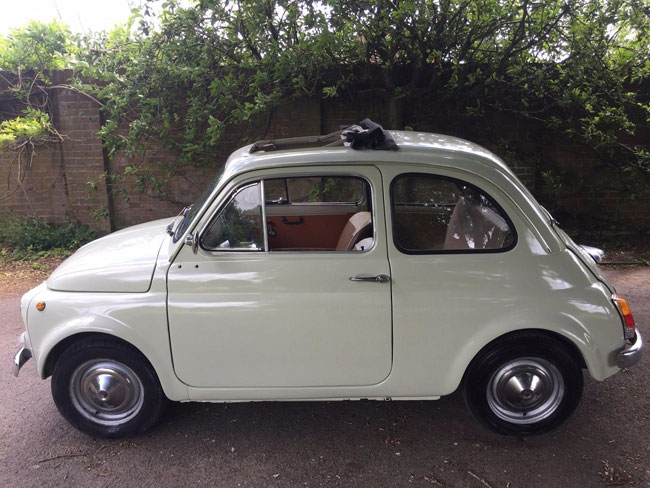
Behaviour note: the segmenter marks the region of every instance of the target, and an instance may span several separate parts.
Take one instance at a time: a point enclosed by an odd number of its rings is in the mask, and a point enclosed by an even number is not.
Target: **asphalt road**
[[[599,384],[587,377],[583,401],[570,421],[554,432],[535,438],[510,438],[494,434],[481,427],[471,417],[458,393],[435,402],[370,402],[211,404],[174,404],[160,423],[146,434],[126,441],[94,440],[70,427],[58,413],[50,397],[50,381],[37,379],[33,363],[28,363],[17,380],[10,373],[10,359],[16,349],[16,339],[21,330],[18,293],[0,296],[0,379],[0,487],[93,486],[175,487],[180,486],[429,486],[491,488],[504,487],[551,487],[650,486],[650,361],[647,354],[640,364]],[[629,298],[637,322],[650,338],[650,268],[623,268],[607,271],[621,294]]]

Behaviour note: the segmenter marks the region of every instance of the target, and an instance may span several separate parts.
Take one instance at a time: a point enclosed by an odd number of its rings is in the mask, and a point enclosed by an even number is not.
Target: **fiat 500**
[[[498,157],[478,145],[452,137],[419,132],[379,131],[365,125],[326,136],[261,141],[235,151],[197,201],[175,217],[125,228],[82,247],[54,271],[47,281],[22,296],[21,310],[26,329],[14,361],[14,374],[31,357],[41,378],[51,377],[52,398],[62,415],[74,426],[93,436],[117,437],[137,434],[154,425],[169,400],[219,402],[281,400],[435,400],[462,387],[470,411],[484,425],[503,434],[542,434],[570,417],[582,395],[584,369],[598,381],[638,362],[643,344],[628,305],[598,268],[599,250],[576,245]]]

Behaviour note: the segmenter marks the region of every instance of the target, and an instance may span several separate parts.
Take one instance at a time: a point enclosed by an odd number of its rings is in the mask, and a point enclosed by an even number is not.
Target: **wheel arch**
[[[63,353],[70,347],[76,343],[84,340],[93,339],[100,339],[113,341],[117,342],[134,350],[151,366],[153,371],[159,376],[154,366],[144,353],[138,348],[129,342],[115,335],[99,332],[79,332],[66,337],[53,346],[47,355],[43,366],[42,375],[43,379],[50,377],[52,374],[56,363]]]
[[[584,358],[575,345],[558,333],[542,329],[515,330],[497,338],[483,347],[468,366],[462,381],[462,389],[467,406],[477,420],[494,431],[509,435],[534,435],[548,432],[564,422],[572,415],[582,396],[584,381],[582,368],[587,367]],[[529,378],[532,374],[536,381]]]
[[[102,339],[114,341],[133,349],[138,354],[149,364],[156,375],[166,396],[171,400],[175,401],[188,399],[187,386],[179,381],[174,374],[172,365],[167,366],[164,362],[157,361],[135,343],[115,334],[91,330],[81,330],[65,336],[59,339],[52,345],[41,351],[42,356],[37,363],[39,376],[43,379],[51,376],[57,361],[66,350],[77,342],[88,339]]]
[[[508,332],[497,337],[482,347],[474,356],[465,369],[461,383],[464,383],[468,375],[474,366],[483,355],[488,351],[504,340],[530,340],[532,336],[544,336],[561,344],[570,354],[581,368],[586,369],[588,367],[583,354],[575,343],[567,337],[557,332],[546,329],[529,328],[531,329],[521,329]]]
[[[580,336],[577,331],[561,329],[561,331],[539,328],[515,328],[490,337],[486,334],[481,334],[466,342],[464,347],[459,351],[450,370],[457,373],[453,375],[449,375],[444,394],[448,394],[458,389],[463,383],[468,373],[481,355],[501,341],[519,337],[523,340],[527,335],[530,340],[530,335],[542,335],[556,341],[567,349],[581,367],[587,369],[595,379],[604,379],[601,374],[602,366],[601,361],[594,348],[593,341],[587,335]]]

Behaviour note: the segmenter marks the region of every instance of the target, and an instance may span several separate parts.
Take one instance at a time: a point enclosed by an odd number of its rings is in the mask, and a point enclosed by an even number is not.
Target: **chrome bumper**
[[[25,347],[21,347],[17,352],[14,357],[13,364],[13,372],[14,376],[18,377],[19,372],[22,367],[32,356],[31,350],[30,350]]]
[[[627,344],[623,350],[618,353],[617,358],[617,366],[621,368],[627,368],[636,364],[639,360],[641,358],[643,346],[643,339],[637,328],[634,342],[631,344]]]

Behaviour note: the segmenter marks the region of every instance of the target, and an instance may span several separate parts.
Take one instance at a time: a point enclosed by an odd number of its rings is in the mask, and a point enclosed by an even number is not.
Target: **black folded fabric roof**
[[[325,135],[287,138],[257,141],[252,146],[249,152],[265,151],[265,152],[278,150],[317,147],[329,147],[342,145],[348,142],[353,149],[394,150],[399,149],[390,133],[374,122],[367,118],[358,123],[342,130]]]
[[[345,141],[350,143],[353,149],[393,150],[397,150],[398,147],[389,131],[384,130],[382,126],[366,118],[357,125],[343,130],[341,134],[345,136]],[[360,127],[362,130],[357,129]]]

